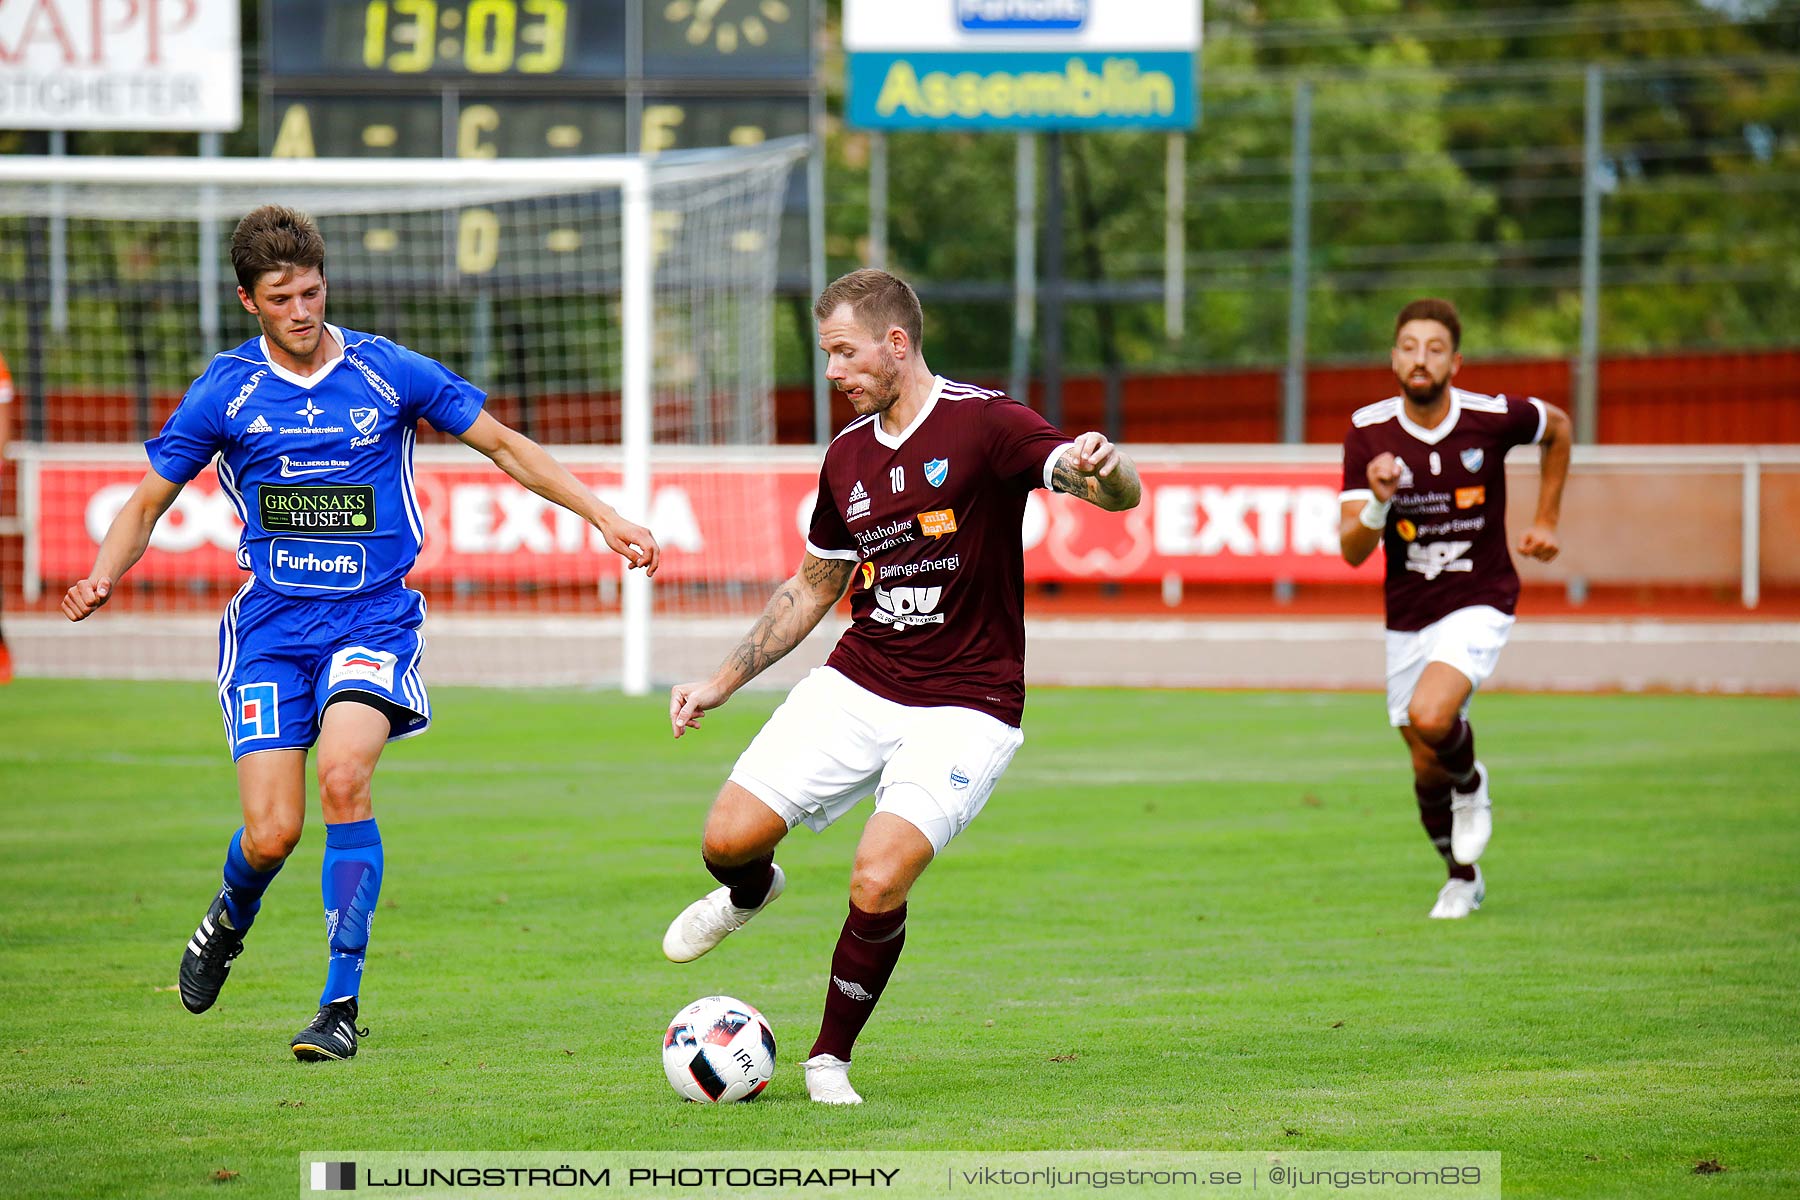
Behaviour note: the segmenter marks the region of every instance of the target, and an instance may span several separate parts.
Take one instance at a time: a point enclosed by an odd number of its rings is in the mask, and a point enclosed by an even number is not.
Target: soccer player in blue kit
[[[251,575],[228,604],[220,629],[218,693],[237,773],[244,825],[227,842],[222,886],[186,947],[179,970],[180,1000],[194,1014],[213,1006],[269,886],[302,836],[307,748],[314,746],[326,844],[321,882],[330,950],[318,1015],[289,1044],[304,1061],[345,1060],[358,1051],[358,994],[383,868],[382,844],[372,810],[371,777],[387,742],[425,732],[432,712],[419,672],[425,604],[403,581],[422,545],[423,525],[413,485],[412,451],[420,419],[481,452],[521,485],[586,519],[630,566],[654,575],[661,553],[651,531],[619,516],[538,445],[483,411],[484,393],[438,363],[380,337],[327,325],[323,240],[310,217],[270,204],[247,215],[236,228],[230,247],[241,303],[258,321],[262,335],[215,357],[147,448],[151,468],[108,529],[90,574],[67,589],[61,611],[78,622],[105,604],[181,490],[217,455],[219,480],[244,524],[236,560]]]

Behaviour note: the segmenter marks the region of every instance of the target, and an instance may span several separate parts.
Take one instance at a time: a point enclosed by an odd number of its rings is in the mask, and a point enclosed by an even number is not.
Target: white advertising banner
[[[239,0],[0,0],[0,129],[232,131],[242,125]]]
[[[986,52],[1012,51],[1045,52],[1134,50],[1196,52],[1202,45],[1201,0],[909,0],[844,0],[844,48],[850,52],[937,51]]]
[[[844,0],[848,124],[859,129],[975,129],[1008,130],[1190,129],[1198,122],[1198,56],[1202,35],[1201,0],[875,0]]]

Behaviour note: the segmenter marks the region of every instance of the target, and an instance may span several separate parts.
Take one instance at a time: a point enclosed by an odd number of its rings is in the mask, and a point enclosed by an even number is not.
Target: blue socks
[[[257,871],[249,863],[241,847],[244,830],[240,828],[231,835],[223,871],[226,909],[231,925],[240,935],[248,931],[260,907],[260,899],[281,868],[281,864],[266,872]]]
[[[378,900],[383,867],[383,853],[376,821],[372,818],[361,821],[327,825],[321,884],[330,948],[327,978],[320,1005],[358,995],[372,919]]]

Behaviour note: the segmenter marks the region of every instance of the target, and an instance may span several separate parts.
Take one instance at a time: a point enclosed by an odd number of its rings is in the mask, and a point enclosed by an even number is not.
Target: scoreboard
[[[278,157],[541,157],[659,151],[743,144],[810,132],[820,99],[816,65],[817,0],[263,0],[261,141],[264,153]],[[790,181],[780,272],[784,288],[808,284],[804,171]]]

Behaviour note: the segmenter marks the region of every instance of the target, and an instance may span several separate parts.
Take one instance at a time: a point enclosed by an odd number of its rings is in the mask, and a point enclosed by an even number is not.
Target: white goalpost
[[[755,505],[732,494],[753,495],[741,472],[711,470],[715,458],[759,460],[773,439],[773,303],[780,217],[803,138],[758,146],[662,155],[532,160],[349,160],[9,157],[0,162],[0,346],[14,373],[19,550],[4,573],[6,630],[21,674],[201,678],[220,598],[242,580],[228,561],[236,516],[219,508],[205,475],[188,488],[113,605],[78,631],[54,617],[54,598],[91,563],[98,536],[146,462],[141,448],[213,355],[258,332],[239,307],[225,249],[236,219],[262,203],[285,203],[313,215],[326,238],[331,323],[385,336],[445,363],[490,393],[490,411],[547,445],[623,512],[659,531],[658,514],[680,516],[665,567],[668,588],[621,570],[603,545],[453,443],[420,441],[417,484],[431,528],[413,579],[432,607],[436,678],[515,683],[612,684],[641,695],[652,683],[653,611],[700,616],[759,570],[709,568],[707,544],[695,512],[719,528]],[[653,488],[653,465],[667,460],[679,471],[679,495]],[[471,657],[496,664],[486,672],[465,669]]]

